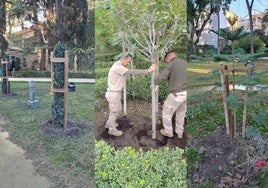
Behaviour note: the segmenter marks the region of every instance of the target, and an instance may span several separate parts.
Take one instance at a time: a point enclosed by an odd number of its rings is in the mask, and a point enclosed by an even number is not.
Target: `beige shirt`
[[[114,63],[110,69],[109,73],[108,74],[108,86],[107,91],[122,91],[122,87],[123,88],[126,81],[126,77],[125,75],[128,70],[127,68],[120,63],[120,61],[118,61]]]

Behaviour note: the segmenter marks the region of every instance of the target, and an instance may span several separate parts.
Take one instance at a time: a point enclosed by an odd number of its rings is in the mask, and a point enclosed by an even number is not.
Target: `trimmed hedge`
[[[49,71],[39,71],[25,70],[21,70],[19,71],[15,71],[15,75],[13,76],[20,78],[26,77],[41,78],[50,78],[51,76],[51,72]],[[95,76],[94,72],[92,71],[88,71],[90,72],[69,72],[69,78],[92,78],[92,80]]]
[[[105,78],[99,78],[95,80],[95,94],[96,98],[101,98],[105,97],[106,90],[108,86],[107,87],[107,83],[108,77],[103,77]]]
[[[108,68],[99,68],[95,70],[95,78],[97,79],[107,77],[110,69],[110,67]]]
[[[176,188],[186,188],[187,186],[186,179],[187,181],[187,164],[185,159],[183,158],[184,150],[177,148],[172,150],[168,148],[161,150],[151,150],[145,153],[141,150],[137,151],[131,147],[126,147],[121,150],[117,150],[101,140],[95,142],[95,177],[96,187],[106,188],[111,187],[123,187],[128,188],[137,187],[141,188],[146,187],[163,188],[161,187]]]
[[[128,75],[127,78],[127,95],[132,98],[135,99],[151,100],[151,75],[135,75],[133,80],[132,76]],[[95,86],[95,93],[97,98],[101,98],[105,96],[105,94],[107,87],[107,79],[110,68],[112,66],[113,62],[107,62],[109,63],[101,62],[100,63],[96,63],[96,68],[95,73],[96,77]],[[167,82],[163,83],[159,86],[159,100],[161,101],[165,100],[169,92],[167,86]],[[164,63],[160,63],[160,69],[162,69],[165,65]]]
[[[97,69],[110,68],[115,62],[116,61],[112,62],[114,61],[104,62],[100,61],[102,62],[96,62],[95,65],[96,71]]]
[[[151,100],[151,91],[150,87],[151,83],[151,75],[146,76],[142,75],[136,75],[133,81],[132,76],[127,76],[127,95],[132,98],[135,99]],[[108,77],[104,77],[100,78],[97,78],[95,82],[95,93],[97,98],[101,98],[105,96],[106,90],[108,86],[107,85],[107,81]],[[161,101],[165,100],[169,92],[167,87],[167,83],[165,82],[159,86],[159,100]]]

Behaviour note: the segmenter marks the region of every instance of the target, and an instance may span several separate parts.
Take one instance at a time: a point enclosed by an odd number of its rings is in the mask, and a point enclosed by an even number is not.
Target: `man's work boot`
[[[171,138],[173,137],[173,134],[170,134],[166,133],[164,129],[161,129],[160,132],[161,135]]]
[[[122,131],[118,130],[115,128],[111,129],[109,129],[108,134],[115,136],[117,136],[117,137],[122,135],[124,133]]]
[[[183,137],[183,133],[177,133],[177,137],[180,139],[184,138]]]
[[[106,121],[105,128],[108,129],[109,129],[109,126],[107,122]],[[115,128],[117,128],[119,126],[118,123],[114,123]]]

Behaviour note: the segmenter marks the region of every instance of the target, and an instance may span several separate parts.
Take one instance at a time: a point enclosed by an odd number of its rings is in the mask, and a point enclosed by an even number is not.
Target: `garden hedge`
[[[119,187],[131,188],[136,187],[142,188],[145,187],[160,188],[164,187],[173,188],[186,188],[187,166],[186,161],[183,156],[184,154],[184,150],[178,148],[174,149],[165,148],[164,150],[151,150],[144,153],[142,150],[136,151],[131,147],[126,147],[121,150],[117,150],[101,140],[96,142],[95,147],[95,179],[96,187],[108,188]]]

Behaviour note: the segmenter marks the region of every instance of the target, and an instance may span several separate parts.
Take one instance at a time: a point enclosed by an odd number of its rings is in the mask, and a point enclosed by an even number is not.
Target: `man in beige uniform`
[[[161,129],[160,132],[163,135],[171,138],[173,135],[172,118],[174,113],[176,113],[176,124],[175,131],[177,134],[178,138],[182,138],[184,129],[183,124],[184,126],[184,119],[187,109],[187,93],[186,89],[187,87],[186,66],[186,62],[178,58],[174,52],[168,52],[164,59],[167,63],[167,66],[156,76],[155,80],[155,84],[158,85],[162,82],[166,80],[168,81],[169,94],[167,98],[164,103],[162,113],[162,118],[164,129]]]
[[[116,119],[122,109],[121,98],[121,92],[123,88],[126,81],[126,75],[129,74],[147,74],[155,70],[157,65],[153,64],[148,68],[150,69],[142,70],[130,70],[126,68],[131,62],[133,57],[129,54],[125,54],[118,60],[120,61],[115,62],[110,69],[108,76],[108,86],[107,91],[105,96],[109,104],[109,118],[106,122],[106,126],[105,127],[109,129],[108,134],[116,136],[120,136],[124,133],[121,131],[115,128],[119,125],[116,123]]]

